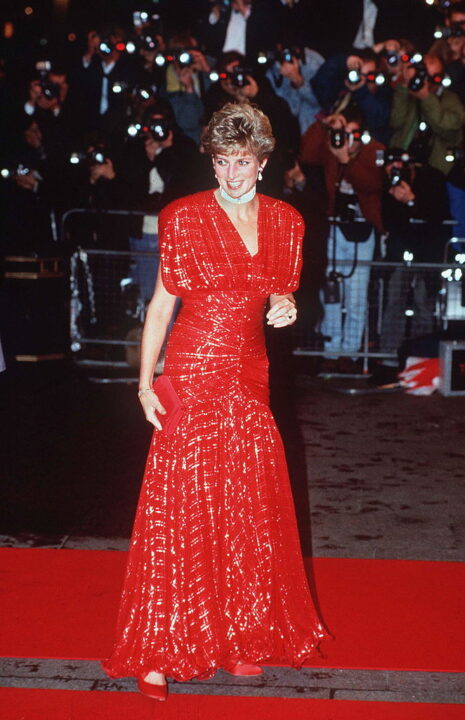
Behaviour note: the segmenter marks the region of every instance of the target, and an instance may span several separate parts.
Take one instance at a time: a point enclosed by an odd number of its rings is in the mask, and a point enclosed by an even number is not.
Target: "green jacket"
[[[416,134],[420,121],[425,121],[432,132],[431,150],[429,158],[429,164],[447,175],[453,165],[445,160],[446,149],[461,146],[463,127],[465,123],[465,109],[457,95],[452,91],[444,89],[440,96],[430,93],[424,100],[418,100],[405,87],[397,86],[394,91],[390,122],[393,133],[389,144],[394,147],[400,147],[407,150]]]

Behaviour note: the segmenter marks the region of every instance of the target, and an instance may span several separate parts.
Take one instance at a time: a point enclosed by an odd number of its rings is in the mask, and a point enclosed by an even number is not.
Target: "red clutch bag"
[[[173,433],[186,409],[176,392],[168,376],[166,375],[160,375],[153,384],[152,388],[166,412],[166,414],[157,413],[157,416],[162,426],[162,430],[167,436]]]

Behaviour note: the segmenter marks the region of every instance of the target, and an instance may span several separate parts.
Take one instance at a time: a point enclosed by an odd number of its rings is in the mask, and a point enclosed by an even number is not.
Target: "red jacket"
[[[385,150],[382,144],[372,139],[369,144],[363,145],[359,153],[347,166],[344,177],[353,187],[358,198],[363,215],[379,232],[383,233],[381,203],[381,197],[383,189],[383,169],[376,166],[376,150]],[[322,166],[324,170],[328,201],[327,210],[328,215],[334,215],[336,184],[338,180],[340,164],[329,148],[328,130],[320,123],[315,121],[306,131],[301,140],[299,160],[302,165],[315,165]]]

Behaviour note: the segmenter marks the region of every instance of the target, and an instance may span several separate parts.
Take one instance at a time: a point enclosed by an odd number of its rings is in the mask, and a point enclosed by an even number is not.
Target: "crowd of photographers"
[[[105,248],[156,251],[158,242],[156,213],[173,198],[213,186],[210,162],[199,149],[202,132],[212,113],[227,101],[253,101],[270,117],[277,143],[259,190],[292,203],[304,214],[308,228],[302,289],[303,305],[322,334],[327,367],[348,367],[361,347],[370,270],[359,261],[382,257],[389,260],[441,261],[450,232],[442,221],[455,219],[454,235],[465,238],[465,179],[463,141],[465,118],[465,1],[428,3],[418,0],[365,2],[357,25],[341,21],[332,33],[329,0],[323,33],[324,10],[312,0],[204,0],[190,28],[146,11],[134,11],[131,26],[111,23],[88,30],[82,50],[67,60],[41,57],[19,83],[13,66],[2,64],[1,94],[9,109],[2,121],[1,192],[5,210],[1,239],[6,252],[44,252],[57,240],[60,218],[68,208],[139,210],[138,216],[106,218],[105,224],[80,217],[70,224],[77,242]],[[389,285],[380,343],[387,353],[395,352],[402,339],[399,310],[405,301],[393,274]],[[156,263],[132,263],[132,274],[144,300],[150,298]],[[428,292],[417,282],[417,319],[427,330]],[[315,286],[321,288],[319,311],[313,295]],[[341,276],[344,280],[344,308],[339,297]],[[411,218],[421,218],[426,224],[412,226]],[[396,38],[391,30],[396,19]]]

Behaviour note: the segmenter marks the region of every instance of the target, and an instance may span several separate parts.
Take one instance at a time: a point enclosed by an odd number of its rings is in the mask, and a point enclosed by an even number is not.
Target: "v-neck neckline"
[[[237,228],[224,208],[220,204],[215,195],[215,190],[212,191],[212,198],[214,203],[224,215],[231,226],[240,242],[240,244],[251,261],[257,257],[261,251],[260,222],[262,201],[260,197],[258,198],[257,223],[257,253],[251,254],[247,247],[247,246]]]

